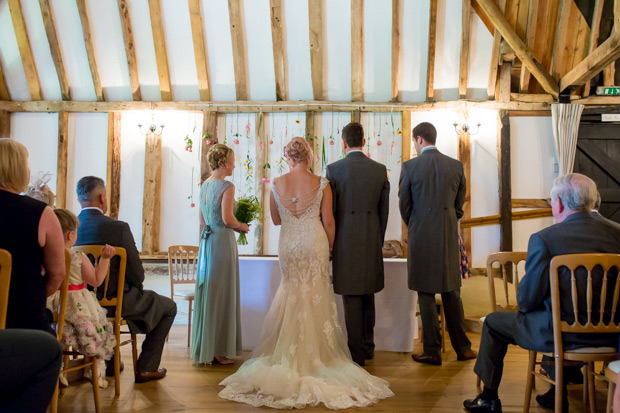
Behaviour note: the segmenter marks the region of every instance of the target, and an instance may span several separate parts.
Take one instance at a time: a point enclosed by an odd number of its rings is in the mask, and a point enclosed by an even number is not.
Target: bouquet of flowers
[[[242,223],[248,224],[257,219],[262,215],[262,207],[256,196],[243,196],[237,202],[237,206],[235,216],[238,221]],[[248,243],[245,233],[241,232],[237,241],[238,245],[247,245]]]

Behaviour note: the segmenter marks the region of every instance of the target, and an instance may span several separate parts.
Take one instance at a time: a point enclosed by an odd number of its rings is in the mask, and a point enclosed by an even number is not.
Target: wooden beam
[[[107,167],[106,186],[109,206],[108,209],[108,215],[113,218],[118,220],[120,201],[120,189],[121,167],[121,112],[110,112],[108,115],[108,131],[107,154]]]
[[[142,99],[138,75],[137,59],[135,49],[135,44],[133,36],[133,31],[130,19],[128,0],[117,0],[119,11],[121,24],[123,32],[123,37],[132,91],[133,101],[139,101]]]
[[[550,208],[549,203],[544,199],[512,199],[511,204],[512,208]]]
[[[263,177],[267,177],[269,169],[264,166],[268,163],[269,151],[269,115],[260,112],[255,115],[256,135],[256,152],[255,175],[255,195],[264,206],[269,205],[269,192],[266,187],[267,183],[262,182]],[[260,255],[264,255],[265,246],[264,231],[265,219],[257,221],[255,226],[256,232],[256,244],[254,249],[254,253]],[[263,216],[268,219],[270,215],[266,207]]]
[[[32,101],[39,101],[43,99],[40,84],[37,73],[24,20],[21,5],[19,0],[8,0],[8,4],[11,17],[24,71],[30,95]]]
[[[464,103],[468,108],[520,111],[550,111],[550,105],[546,103],[519,101],[504,102],[486,101],[453,101],[431,102],[402,102],[380,103],[351,102],[309,101],[291,101],[275,103],[271,101],[253,101],[249,103],[243,103],[235,101],[227,102],[212,102],[204,103],[193,101],[171,101],[167,102],[123,101],[106,102],[72,101],[0,101],[0,110],[5,110],[11,112],[57,112],[61,111],[89,113],[98,113],[115,111],[144,110],[170,110],[193,111],[212,110],[223,114],[228,113],[243,113],[270,112],[279,113],[312,111],[317,112],[391,112],[399,110],[461,109]],[[588,105],[620,105],[620,96],[592,96],[585,99],[576,99],[572,103],[582,103]]]
[[[499,113],[500,120],[499,124],[500,128],[498,139],[499,189],[498,187],[499,197],[500,221],[500,251],[512,251],[513,247],[512,231],[511,178],[511,155],[510,132],[510,119],[507,111],[503,110]]]
[[[100,80],[96,62],[93,43],[91,34],[89,20],[85,0],[76,0],[82,27],[83,36],[91,74],[95,91],[96,98],[99,102],[104,100],[102,86]]]
[[[161,0],[149,0],[149,8],[151,23],[158,75],[162,101],[169,101],[173,100],[171,86],[166,45],[161,10]]]
[[[391,101],[399,101],[399,73],[400,51],[400,26],[399,28],[400,14],[399,8],[400,0],[392,0],[392,66],[391,70],[392,90]]]
[[[351,100],[354,102],[359,102],[364,100],[364,24],[364,0],[351,0],[351,90],[352,96]]]
[[[460,59],[459,82],[459,99],[465,99],[467,95],[468,66],[469,58],[470,34],[471,30],[471,5],[470,7],[471,0],[462,0],[462,31],[461,40]]]
[[[558,67],[563,63],[562,59],[563,55],[563,47],[566,40],[569,22],[570,9],[570,5],[574,0],[560,0],[559,4],[558,21],[555,31],[555,38],[551,60],[550,72],[555,79],[559,79],[561,75]]]
[[[314,100],[324,100],[323,85],[323,75],[324,71],[323,58],[323,35],[322,6],[323,0],[308,0],[309,18],[309,35],[310,49],[311,71],[311,76]]]
[[[10,101],[11,99],[5,80],[1,64],[0,67],[0,101]]]
[[[309,165],[316,174],[320,174],[321,165],[321,161],[320,157],[316,158],[319,153],[321,143],[318,137],[320,127],[318,127],[321,117],[321,113],[311,112],[305,112],[305,136],[315,156],[311,163],[309,161]]]
[[[467,219],[461,221],[461,228],[468,228],[480,226],[500,224],[501,215],[492,215],[488,216]],[[552,216],[551,208],[546,209],[540,209],[524,211],[512,212],[512,221],[548,217]]]
[[[490,68],[489,73],[489,78],[487,88],[487,94],[489,99],[494,99],[495,95],[495,90],[498,78],[498,70],[500,63],[500,49],[502,41],[501,35],[498,29],[494,27],[494,34],[491,52]],[[499,0],[499,6],[503,14],[506,4],[506,0]],[[478,15],[484,14],[488,18],[487,14],[477,0],[478,7],[481,9],[483,13]]]
[[[471,0],[471,5],[474,10],[485,26],[489,32],[493,35],[494,33],[494,27],[487,15],[484,12],[479,5],[477,0]]]
[[[491,0],[478,0],[481,6],[489,16],[495,26],[506,41],[513,49],[523,64],[527,66],[530,71],[546,91],[556,97],[559,95],[558,85],[549,74],[535,58],[531,50],[523,42],[518,36],[515,31],[510,25],[496,4]]]
[[[529,102],[544,103],[548,103],[550,104],[554,102],[553,96],[546,94],[529,94],[511,93],[510,96],[512,101]]]
[[[63,62],[60,48],[57,36],[53,14],[48,0],[39,0],[40,7],[42,16],[47,38],[50,48],[51,55],[55,66],[60,86],[61,94],[63,100],[71,100],[71,94],[66,73]]]
[[[285,43],[283,35],[282,20],[282,0],[270,0],[272,41],[274,60],[274,67],[276,86],[276,101],[284,101],[288,100],[287,61],[285,57]]]
[[[411,111],[403,110],[401,113],[402,139],[401,164],[407,161],[411,158],[412,147],[411,142],[411,134],[412,130],[411,119]],[[402,221],[401,226],[401,242],[403,246],[403,257],[407,257],[408,235],[408,229],[406,223]]]
[[[602,15],[603,7],[606,0],[595,0],[589,40],[588,55],[592,54],[598,45],[598,40],[600,29],[600,23]],[[590,80],[588,80],[585,85],[583,95],[585,97],[589,96],[591,87]]]
[[[236,86],[236,96],[237,100],[244,101],[248,100],[246,66],[246,54],[244,44],[244,32],[242,24],[241,7],[241,0],[228,0],[229,10],[229,16],[231,32],[232,45],[234,64],[234,70]]]
[[[458,159],[462,162],[463,166],[466,183],[466,192],[463,207],[464,214],[462,218],[464,220],[471,218],[471,188],[472,184],[471,177],[471,141],[469,132],[466,132],[458,136]],[[462,228],[462,239],[468,254],[472,255],[471,230]]]
[[[593,52],[565,75],[560,82],[560,90],[564,90],[570,86],[583,84],[601,71],[605,67],[616,60],[620,57],[620,30],[615,32]]]
[[[193,45],[195,57],[198,83],[199,92],[201,101],[210,101],[211,97],[208,70],[208,63],[205,43],[204,38],[203,20],[201,15],[200,0],[189,0],[190,23],[191,23]]]
[[[7,111],[0,111],[0,138],[10,138],[10,115],[11,113]]]
[[[161,134],[157,135],[150,132],[146,134],[145,153],[144,189],[143,212],[142,253],[151,253],[159,250],[160,209],[161,170],[162,160],[161,154],[162,142]]]
[[[436,34],[437,28],[436,24],[437,18],[437,0],[430,0],[429,25],[427,64],[426,94],[426,101],[434,101],[434,69],[435,63],[436,41]]]
[[[603,73],[603,80],[605,86],[611,86],[615,85],[615,62],[613,62],[605,67]],[[620,28],[620,0],[614,0],[613,7],[613,16],[614,22],[612,30],[612,33],[618,31]]]
[[[218,142],[218,135],[217,131],[218,121],[217,112],[204,110],[203,113],[203,124],[201,142],[201,158],[200,181],[202,182],[209,178],[211,171],[207,158],[208,152],[212,146]]]
[[[526,44],[530,49],[534,50],[536,38],[538,16],[539,4],[539,0],[529,0],[529,10],[526,31]],[[519,89],[521,93],[527,93],[529,86],[531,74],[525,65],[522,64],[520,76]]]
[[[501,66],[500,70],[498,94],[498,102],[509,102],[511,97],[511,63],[504,62]]]
[[[67,208],[67,170],[68,148],[68,113],[63,111],[58,113],[58,143],[57,166],[56,202],[56,208]]]

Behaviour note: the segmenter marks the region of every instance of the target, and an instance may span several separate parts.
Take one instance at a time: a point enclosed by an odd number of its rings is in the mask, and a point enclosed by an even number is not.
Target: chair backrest
[[[487,261],[487,275],[488,279],[491,308],[491,312],[500,311],[518,311],[516,300],[514,303],[510,303],[509,286],[512,282],[516,297],[518,290],[519,276],[518,269],[518,265],[521,261],[525,261],[527,252],[498,252],[489,255]],[[503,282],[504,304],[497,301],[493,272],[493,265],[495,262],[499,263],[500,275]]]
[[[618,275],[620,268],[620,254],[605,254],[587,253],[556,256],[552,259],[550,267],[550,284],[553,320],[554,338],[556,344],[562,343],[562,332],[583,333],[620,333],[620,320],[618,320],[618,301],[620,290],[620,281]],[[570,293],[570,302],[566,303],[567,299],[566,293],[567,289]],[[561,285],[565,293],[565,297],[560,293]],[[567,311],[570,317],[566,317]]]
[[[5,328],[9,294],[11,273],[12,269],[12,258],[10,253],[6,250],[0,248],[0,330]]]
[[[108,287],[110,279],[110,267],[109,267],[105,278],[102,284],[94,289],[96,294],[99,289],[103,289],[103,294],[99,300],[100,305],[104,307],[115,307],[115,323],[120,324],[125,280],[125,276],[127,259],[126,250],[121,247],[114,246],[116,251],[114,256],[120,257],[119,269],[118,273],[116,297],[108,298]],[[93,257],[96,265],[99,261],[103,245],[84,245],[74,247],[75,250],[78,250],[90,257]],[[99,298],[100,294],[97,295]]]
[[[65,263],[66,271],[65,276],[59,290],[60,294],[59,295],[58,307],[52,311],[54,321],[56,325],[56,332],[58,340],[61,341],[63,333],[65,320],[66,306],[67,299],[72,257],[70,251],[67,249],[65,249]]]
[[[182,245],[169,246],[168,253],[168,259],[171,289],[171,298],[174,294],[174,284],[192,284],[196,282],[196,269],[198,258],[199,247]]]

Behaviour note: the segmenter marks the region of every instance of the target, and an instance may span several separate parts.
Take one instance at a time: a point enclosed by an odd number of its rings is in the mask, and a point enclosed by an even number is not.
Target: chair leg
[[[58,409],[59,388],[59,383],[57,379],[56,384],[56,385],[49,407],[50,413],[57,413]]]
[[[120,325],[115,325],[115,332],[117,343],[115,347],[114,362],[114,367],[115,389],[115,397],[120,396],[120,347],[121,340],[120,331]]]
[[[137,361],[138,357],[137,352],[137,339],[136,334],[131,333],[131,337],[132,355],[134,376],[137,372]]]
[[[562,405],[565,401],[563,399],[563,385],[564,387],[563,378],[563,357],[556,357],[555,360],[555,410],[554,408],[555,413],[562,413]]]
[[[612,413],[613,397],[615,389],[616,384],[612,382],[608,382],[608,395],[607,400],[606,413]]]
[[[477,389],[480,389],[481,387],[481,380],[479,376],[477,376],[476,379],[476,385]]]
[[[526,385],[524,402],[523,407],[523,413],[528,413],[530,408],[530,404],[533,386],[534,380],[534,374],[537,352],[533,351],[529,351],[529,359],[528,364]]]
[[[443,303],[440,305],[441,327],[442,353],[446,352],[445,340],[446,334],[446,324]]]
[[[92,363],[91,370],[92,375],[91,382],[92,380],[94,398],[95,406],[95,412],[98,413],[100,412],[100,403],[99,384],[98,369],[97,362],[98,362],[96,357],[89,357]]]
[[[188,335],[187,344],[188,348],[190,347],[191,331],[192,323],[191,325],[192,311],[192,300],[188,300]]]
[[[596,413],[596,406],[595,385],[594,366],[594,362],[587,362],[586,364],[587,368],[587,372],[586,377],[588,389],[588,393],[590,412],[592,413]]]

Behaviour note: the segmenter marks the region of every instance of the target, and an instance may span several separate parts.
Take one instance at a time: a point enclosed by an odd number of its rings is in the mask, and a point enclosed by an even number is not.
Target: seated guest
[[[139,383],[163,378],[166,373],[166,368],[159,368],[164,343],[177,312],[176,304],[171,299],[143,289],[144,271],[129,225],[125,222],[108,217],[103,214],[107,211],[106,187],[103,180],[93,176],[88,176],[79,180],[77,187],[77,194],[82,210],[78,217],[80,222],[76,245],[108,245],[125,248],[127,255],[127,261],[122,311],[122,317],[127,321],[132,332],[146,334],[136,368],[135,381]],[[116,295],[119,264],[118,258],[111,260],[108,299]],[[107,375],[113,376],[113,362],[108,362]]]
[[[468,412],[501,412],[501,404],[497,394],[503,370],[503,360],[509,344],[517,345],[523,348],[540,352],[554,352],[549,274],[550,261],[554,256],[567,254],[586,253],[620,253],[620,232],[589,216],[596,199],[596,184],[589,178],[580,174],[569,174],[555,179],[551,194],[552,211],[556,224],[532,235],[529,240],[524,278],[520,281],[517,299],[519,312],[494,312],[486,317],[483,328],[479,353],[474,370],[484,384],[483,392],[474,399],[466,400],[463,404]],[[618,334],[603,334],[581,335],[564,334],[564,349],[592,346],[617,346]],[[570,292],[561,286],[560,295],[566,299],[570,299]],[[564,408],[567,412],[568,403],[564,397]]]
[[[616,229],[620,230],[620,224],[607,218],[600,214],[599,210],[601,205],[601,196],[599,192],[597,192],[597,198],[593,208],[591,212],[590,213],[592,217],[613,227]]]
[[[14,413],[18,412],[39,413],[44,413],[51,400],[57,382],[62,360],[62,354],[60,346],[56,338],[42,331],[17,329],[0,330],[0,412]]]
[[[12,259],[12,265],[9,300],[6,324],[7,328],[40,329],[55,334],[51,328],[46,305],[46,298],[57,290],[65,276],[65,263],[63,235],[59,221],[53,211],[42,202],[19,194],[27,189],[29,179],[28,152],[24,145],[14,140],[3,138],[0,143],[0,248],[10,251]]]

